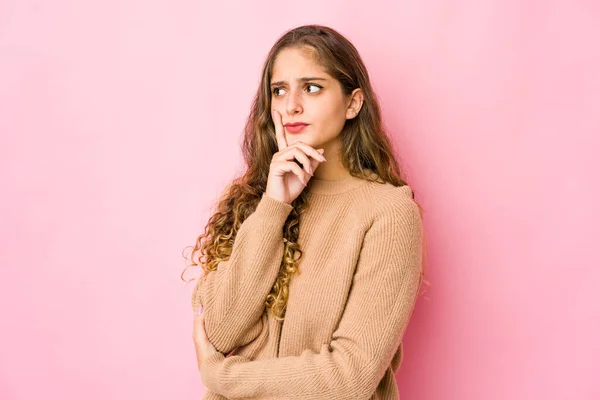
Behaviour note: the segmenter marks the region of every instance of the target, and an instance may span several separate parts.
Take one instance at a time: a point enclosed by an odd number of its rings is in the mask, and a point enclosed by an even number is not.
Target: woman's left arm
[[[300,355],[253,361],[234,355],[226,357],[219,353],[206,357],[200,370],[203,383],[211,390],[231,399],[240,398],[284,398],[320,399],[324,398],[349,399],[369,398],[375,391],[401,341],[414,308],[422,277],[421,254],[423,229],[418,207],[414,201],[402,197],[383,208],[366,233],[350,291],[341,321],[329,344],[322,344],[319,354],[307,348]]]

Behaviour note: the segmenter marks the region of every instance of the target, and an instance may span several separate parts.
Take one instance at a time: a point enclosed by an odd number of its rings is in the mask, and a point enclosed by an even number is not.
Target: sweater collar
[[[313,178],[310,179],[307,189],[308,193],[321,194],[336,194],[343,193],[361,186],[367,183],[367,179],[351,176],[351,177],[338,180],[325,180]],[[368,175],[376,175],[372,172],[368,172]]]

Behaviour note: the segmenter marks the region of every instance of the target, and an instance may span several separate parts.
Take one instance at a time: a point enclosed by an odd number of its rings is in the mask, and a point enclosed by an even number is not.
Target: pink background
[[[0,3],[0,336],[0,399],[198,399],[204,389],[196,368],[192,338],[191,285],[184,285],[179,276],[186,263],[180,253],[202,232],[217,194],[240,168],[239,139],[267,50],[285,30],[308,22],[330,25],[352,40],[365,60],[411,183],[426,211],[430,288],[419,301],[405,338],[406,357],[397,375],[402,399],[600,399],[598,364],[600,353],[599,159],[600,115],[600,7],[596,1],[525,1],[521,0],[378,2],[375,8],[362,1],[247,2],[149,1],[6,0]]]

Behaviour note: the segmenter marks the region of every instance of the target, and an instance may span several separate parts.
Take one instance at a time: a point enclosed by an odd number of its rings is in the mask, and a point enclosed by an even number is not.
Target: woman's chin
[[[298,133],[296,134],[287,134],[286,136],[286,140],[288,144],[288,146],[294,143],[298,142],[302,142],[308,144],[312,146],[311,141],[312,143],[310,135],[306,135],[302,133]]]
[[[297,134],[286,134],[286,139],[288,146],[289,146],[297,142],[301,142],[306,144],[310,146],[315,149],[321,148],[327,143],[325,143],[317,137],[316,139],[312,134],[304,133],[299,133]]]

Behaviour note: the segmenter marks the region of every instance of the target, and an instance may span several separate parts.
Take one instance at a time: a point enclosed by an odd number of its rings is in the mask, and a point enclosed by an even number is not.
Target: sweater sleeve
[[[416,203],[404,199],[375,220],[365,234],[352,285],[342,317],[330,343],[322,344],[319,353],[307,348],[300,355],[253,361],[234,355],[227,357],[217,353],[207,358],[201,367],[201,377],[204,384],[211,390],[228,398],[269,399],[281,398],[292,399],[367,399],[374,393],[401,342],[415,304],[422,277],[421,273],[422,223]]]
[[[284,250],[283,235],[283,225],[294,206],[269,197],[264,193],[254,212],[248,216],[240,226],[235,237],[230,258],[218,264],[217,269],[200,278],[194,291],[192,302],[193,307],[202,306],[205,330],[209,340],[219,352],[227,353],[254,340],[262,330],[262,315],[265,308],[266,297],[270,291],[279,271]]]

